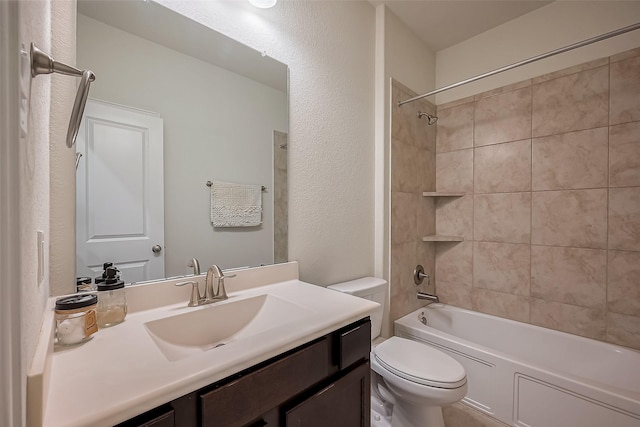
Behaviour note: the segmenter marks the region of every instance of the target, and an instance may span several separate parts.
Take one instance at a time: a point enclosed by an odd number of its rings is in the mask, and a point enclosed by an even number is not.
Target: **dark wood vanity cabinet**
[[[189,394],[119,425],[118,427],[144,426],[149,427],[260,427],[264,426],[345,427],[370,427],[370,320],[366,318],[218,382]]]

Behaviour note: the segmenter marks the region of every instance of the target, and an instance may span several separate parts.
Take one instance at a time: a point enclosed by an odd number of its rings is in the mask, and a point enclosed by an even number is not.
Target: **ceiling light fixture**
[[[249,0],[250,3],[255,7],[264,9],[274,7],[277,2],[277,0]]]

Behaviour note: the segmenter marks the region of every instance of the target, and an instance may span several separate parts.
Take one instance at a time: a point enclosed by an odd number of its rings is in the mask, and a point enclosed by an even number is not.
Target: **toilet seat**
[[[394,336],[376,346],[373,351],[376,361],[383,367],[392,373],[402,378],[422,385],[446,389],[453,389],[461,387],[466,384],[466,373],[464,367],[453,358],[441,351],[419,342]]]

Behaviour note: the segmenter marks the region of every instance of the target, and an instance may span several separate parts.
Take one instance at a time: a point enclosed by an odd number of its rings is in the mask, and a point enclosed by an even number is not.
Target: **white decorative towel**
[[[262,187],[259,185],[246,185],[214,181],[211,186],[211,221],[214,227],[242,227],[257,226],[261,224],[262,204]]]

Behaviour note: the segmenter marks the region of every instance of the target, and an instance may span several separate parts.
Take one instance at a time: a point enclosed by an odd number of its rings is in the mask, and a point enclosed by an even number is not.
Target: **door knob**
[[[162,246],[158,245],[154,245],[152,248],[152,252],[156,253],[156,254],[161,252],[162,250]]]

